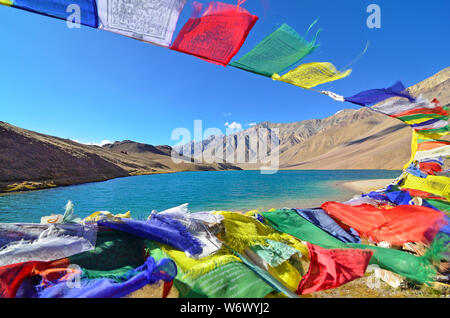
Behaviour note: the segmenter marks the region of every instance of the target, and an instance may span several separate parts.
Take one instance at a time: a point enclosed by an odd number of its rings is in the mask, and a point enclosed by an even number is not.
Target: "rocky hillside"
[[[46,135],[23,129],[0,121],[0,192],[37,189],[105,180],[133,175],[189,171],[198,171],[240,169],[230,164],[194,164],[188,160],[176,165],[171,158],[172,149],[168,146],[153,146],[129,141],[117,142],[103,147],[80,144],[70,140]]]

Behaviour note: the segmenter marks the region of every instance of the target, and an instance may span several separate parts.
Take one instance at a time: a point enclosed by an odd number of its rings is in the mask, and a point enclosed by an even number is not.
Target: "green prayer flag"
[[[103,271],[107,271],[119,269],[128,266],[135,268],[140,266],[145,263],[146,259],[145,254],[145,241],[141,238],[125,233],[118,231],[106,229],[99,229],[97,236],[96,246],[94,250],[89,251],[69,257],[70,263],[75,264],[86,270]]]
[[[442,200],[432,199],[426,199],[425,201],[432,205],[434,207],[440,210],[441,211],[450,212],[450,202]]]
[[[287,24],[283,24],[282,26],[268,36],[253,49],[241,58],[229,64],[231,66],[268,77],[272,77],[275,73],[280,74],[313,52],[319,46],[315,44],[318,33],[310,43],[306,40]],[[316,23],[314,22],[310,28]]]
[[[182,283],[176,281],[175,284],[180,293],[180,298],[196,298],[200,297],[217,298],[262,298],[275,291],[274,289],[251,270],[247,266],[240,262],[232,262],[217,268],[206,274],[191,280],[192,279],[180,280]]]

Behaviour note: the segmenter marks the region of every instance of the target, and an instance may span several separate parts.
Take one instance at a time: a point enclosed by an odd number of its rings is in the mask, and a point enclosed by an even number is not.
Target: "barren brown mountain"
[[[327,118],[321,119],[306,120],[292,123],[279,123],[263,122],[248,129],[226,136],[211,137],[202,142],[191,143],[183,147],[175,148],[180,152],[185,153],[195,149],[201,149],[204,156],[215,156],[214,147],[223,142],[224,150],[241,142],[245,142],[245,149],[248,158],[255,155],[257,151],[255,144],[251,145],[249,141],[253,138],[258,140],[258,133],[261,128],[269,130],[278,129],[280,145],[279,151],[280,169],[385,169],[400,170],[410,160],[412,129],[400,121],[376,112],[367,107],[358,109],[344,109]],[[422,96],[430,99],[437,98],[444,106],[450,102],[450,66],[435,75],[409,88],[410,93],[416,96]],[[238,163],[242,169],[260,169],[260,164]]]
[[[280,163],[282,169],[401,169],[410,158],[412,129],[400,121],[372,111],[370,108],[362,108],[358,110],[344,110],[348,115],[348,121],[342,125],[331,127],[316,134],[307,140],[292,147],[281,154]],[[427,79],[409,88],[410,93],[416,96],[421,95],[430,99],[437,98],[443,106],[450,102],[450,66],[442,71]]]
[[[186,171],[198,171],[240,169],[228,164],[196,164],[186,161],[176,165],[171,158],[171,146],[154,146],[136,143],[131,141],[117,142],[103,147],[79,144],[73,141],[41,134],[0,122],[0,192],[9,191],[29,190],[105,180],[133,175],[163,173]]]

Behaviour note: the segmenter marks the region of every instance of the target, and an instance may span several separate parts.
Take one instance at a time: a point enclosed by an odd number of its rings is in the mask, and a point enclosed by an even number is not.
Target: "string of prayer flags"
[[[404,167],[405,171],[408,168],[411,173],[411,165],[416,166],[415,161],[420,161],[442,157],[446,157],[450,156],[450,142],[443,140],[439,140],[440,137],[447,135],[450,129],[448,124],[449,114],[449,105],[442,107],[437,99],[430,101],[424,98],[420,97],[413,101],[401,99],[391,100],[381,104],[373,106],[372,109],[381,113],[400,120],[414,129],[411,144],[411,159]]]
[[[334,65],[330,63],[326,62],[314,62],[312,63],[302,64],[295,69],[290,71],[282,76],[276,73],[272,75],[272,80],[282,81],[302,88],[309,89],[322,84],[342,79],[350,75],[351,71],[350,69],[344,72],[337,71]]]
[[[70,20],[92,27],[97,28],[195,56],[208,62],[224,66],[230,65],[248,71],[292,84],[303,88],[310,89],[318,85],[344,78],[350,75],[351,71],[339,72],[331,63],[317,62],[301,65],[284,75],[280,75],[314,51],[318,46],[316,42],[320,29],[310,41],[305,38],[317,22],[317,20],[310,25],[304,37],[300,35],[289,25],[284,24],[264,39],[252,50],[238,60],[230,64],[231,60],[239,51],[258,18],[240,6],[247,0],[238,0],[237,6],[220,2],[212,2],[204,9],[202,3],[193,2],[194,11],[191,17],[184,25],[173,43],[172,42],[179,18],[187,0],[114,0],[0,0],[2,4],[61,19]],[[343,97],[331,92],[321,92],[336,100],[344,101]],[[80,21],[76,20],[77,7],[80,11]],[[69,10],[72,4],[75,11]]]
[[[431,102],[424,98],[420,97],[413,102],[402,100],[393,100],[371,107],[376,111],[400,120],[413,128],[413,135],[411,143],[411,159],[403,168],[408,169],[413,162],[442,157],[446,157],[450,155],[449,141],[439,140],[440,137],[448,134],[449,130],[448,122],[449,116],[448,106],[442,107],[437,99],[433,99]]]
[[[426,99],[419,97],[415,102],[411,102],[403,100],[393,100],[380,105],[374,106],[373,109],[389,116],[400,120],[412,127],[415,131],[430,134],[442,132],[446,129],[448,130],[448,123],[449,115],[448,106],[441,107],[439,102],[435,99],[431,102]],[[436,132],[435,130],[440,130]]]
[[[143,0],[139,1],[131,0],[97,0],[99,20],[99,28],[105,30],[109,31],[164,47],[169,47],[172,41],[172,38],[176,28],[177,22],[187,0]]]
[[[276,73],[280,74],[313,52],[317,48],[316,41],[319,31],[311,42],[308,41],[297,33],[293,28],[286,24],[283,25],[264,39],[253,49],[237,61],[233,61],[230,65],[250,72],[269,77]],[[310,28],[315,24],[315,21]]]
[[[10,1],[6,0],[6,4],[12,5],[13,7],[40,14],[73,22],[70,18],[76,11],[68,10],[71,9],[79,8],[80,16],[79,16],[81,24],[95,28],[98,28],[98,18],[96,0],[16,0]],[[0,0],[1,5],[3,4]]]
[[[443,109],[437,109],[437,102],[431,102],[427,99],[419,97],[414,101],[410,102],[412,101],[401,99],[395,99],[389,100],[383,103],[373,106],[372,109],[376,111],[392,117],[397,118],[408,115],[412,114],[423,113],[443,112]]]
[[[390,116],[401,119],[405,122],[410,119],[416,119],[424,117],[429,117],[426,119],[440,118],[441,116],[445,117],[449,117],[448,106],[442,107],[437,99],[434,99],[430,102],[426,99],[419,97],[418,102],[406,104],[399,101],[396,103],[392,103],[391,106],[396,107],[391,110]],[[383,106],[375,107],[373,108],[380,110],[384,107],[385,113],[389,110],[386,109],[389,104]],[[402,109],[402,104],[407,107]]]
[[[410,102],[414,102],[415,100],[406,90],[405,86],[400,81],[390,87],[379,89],[373,89],[361,92],[353,96],[344,98],[346,101],[362,106],[368,106],[376,104],[382,101],[392,97],[400,97],[407,98]]]
[[[170,48],[174,50],[195,56],[212,63],[224,66],[227,66],[231,59],[237,54],[254,25],[259,18],[251,14],[246,10],[239,6],[246,1],[239,0],[238,5],[232,5],[220,2],[211,2],[205,11],[201,14],[203,7],[201,3],[194,2],[194,13],[181,30]]]

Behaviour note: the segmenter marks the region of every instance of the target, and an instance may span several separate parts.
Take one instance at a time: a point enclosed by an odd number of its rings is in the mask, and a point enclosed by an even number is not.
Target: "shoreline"
[[[337,184],[337,186],[345,188],[349,190],[351,190],[358,193],[366,193],[380,189],[384,188],[385,187],[394,181],[396,179],[364,179],[366,180],[348,181],[344,181]]]
[[[214,170],[182,171],[153,171],[131,172],[129,175],[94,179],[87,181],[74,181],[74,182],[50,180],[42,181],[25,181],[8,184],[0,185],[0,195],[10,194],[42,190],[86,184],[99,182],[103,182],[120,178],[148,175],[169,174],[187,172],[209,172],[213,171],[217,172],[226,171],[255,171],[259,170],[249,169],[247,170],[243,169],[241,170]],[[361,179],[363,180],[351,181],[344,181],[335,183],[335,186],[358,192],[368,192],[382,188],[394,180],[388,179]],[[368,170],[387,170],[385,169],[331,169],[328,171],[359,170],[363,171]],[[296,169],[299,171],[323,171],[323,169]],[[281,169],[278,171],[296,171],[291,169]],[[375,183],[376,188],[372,187],[373,183]]]
[[[382,189],[396,179],[359,179],[361,180],[343,181],[331,181],[329,185],[340,190],[340,194],[331,195],[320,199],[309,199],[303,198],[280,202],[277,203],[278,206],[266,206],[261,210],[266,210],[272,208],[299,208],[297,209],[320,207],[323,203],[331,201],[342,202],[348,201],[354,197],[377,190]],[[245,213],[249,211],[235,211],[238,212]],[[258,208],[254,207],[257,211]]]

